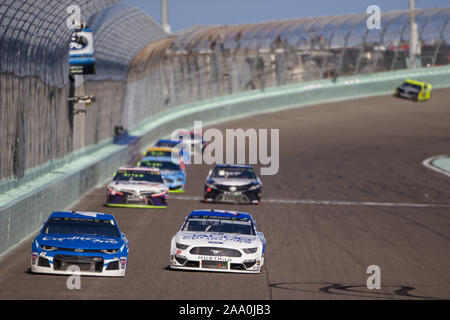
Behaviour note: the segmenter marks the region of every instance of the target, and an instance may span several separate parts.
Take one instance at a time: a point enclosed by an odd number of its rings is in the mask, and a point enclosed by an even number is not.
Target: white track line
[[[445,175],[448,177],[450,177],[450,172],[448,172],[437,167],[432,164],[433,161],[439,158],[443,157],[447,157],[447,155],[438,155],[440,156],[435,156],[427,159],[422,162],[423,165],[428,168],[432,170]]]
[[[262,202],[265,203],[295,204],[318,205],[324,205],[347,206],[374,206],[397,207],[437,207],[450,208],[450,204],[428,203],[406,203],[384,202],[377,202],[355,201],[328,200],[322,200],[300,199],[263,199]],[[204,199],[201,197],[189,196],[170,196],[169,200],[181,200],[200,201]]]

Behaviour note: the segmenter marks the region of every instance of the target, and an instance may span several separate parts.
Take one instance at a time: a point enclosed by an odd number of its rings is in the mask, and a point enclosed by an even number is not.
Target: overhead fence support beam
[[[418,26],[415,20],[415,0],[409,0],[409,26],[410,30],[409,49],[409,67],[412,68],[416,68],[417,64],[418,41]]]
[[[171,28],[168,22],[168,0],[161,0],[161,26],[164,31],[168,33],[172,32],[171,31]]]

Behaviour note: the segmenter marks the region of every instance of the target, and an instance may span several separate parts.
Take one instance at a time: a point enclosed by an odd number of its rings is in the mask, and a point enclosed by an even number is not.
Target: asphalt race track
[[[67,276],[38,275],[29,273],[31,236],[0,259],[0,299],[367,299],[450,299],[450,178],[423,167],[422,161],[429,157],[450,152],[450,89],[434,90],[430,101],[421,103],[385,96],[333,103],[256,116],[216,125],[215,128],[280,128],[280,169],[276,176],[263,176],[263,203],[258,206],[240,206],[201,203],[203,183],[210,166],[194,164],[188,168],[187,193],[171,196],[167,210],[104,208],[105,187],[95,189],[74,205],[74,209],[113,213],[130,242],[129,266],[125,278],[82,277],[80,290],[69,290],[66,286]],[[258,229],[264,233],[268,242],[264,271],[258,275],[203,272],[172,271],[168,269],[170,239],[190,211],[198,208],[230,209],[250,212],[256,220]],[[367,290],[367,268],[377,264],[381,270],[381,289]]]

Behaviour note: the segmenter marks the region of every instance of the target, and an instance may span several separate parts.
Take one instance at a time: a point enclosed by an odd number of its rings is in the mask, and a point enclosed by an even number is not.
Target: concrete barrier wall
[[[112,141],[106,140],[86,156],[79,156],[76,161],[70,161],[56,170],[16,188],[0,193],[0,254],[5,252],[27,236],[38,229],[52,211],[67,208],[92,189],[105,183],[111,178],[113,173],[120,165],[131,164],[138,158],[143,149],[158,139],[170,135],[173,130],[179,128],[191,128],[195,120],[201,120],[206,125],[260,113],[341,100],[393,93],[394,87],[406,78],[412,78],[429,82],[435,88],[450,87],[450,67],[435,68],[410,70],[342,78],[334,80],[323,80],[253,91],[206,100],[176,107],[153,116],[134,127],[121,139]],[[139,94],[138,86],[131,84],[133,94]]]
[[[430,82],[434,88],[450,87],[450,66],[436,68],[408,70],[392,72],[386,72],[368,75],[360,75],[352,77],[339,78],[335,80],[328,79],[270,88],[263,90],[256,90],[209,99],[175,107],[149,118],[132,128],[131,134],[138,136],[143,136],[142,141],[143,146],[152,142],[146,133],[158,127],[157,136],[169,136],[173,130],[180,128],[192,128],[194,120],[201,120],[205,124],[211,124],[241,117],[246,117],[250,115],[315,104],[340,100],[355,99],[368,96],[387,94],[393,94],[394,88],[406,78],[410,78]],[[135,89],[140,86],[133,86],[133,95],[140,95],[140,91]]]

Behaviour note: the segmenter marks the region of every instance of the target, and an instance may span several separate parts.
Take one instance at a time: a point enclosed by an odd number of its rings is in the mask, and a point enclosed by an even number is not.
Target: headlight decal
[[[190,246],[188,245],[177,243],[176,243],[176,248],[182,250],[184,250],[188,248]]]
[[[255,253],[258,249],[257,247],[253,248],[247,248],[242,250],[247,254],[251,254]]]
[[[152,194],[151,197],[160,197],[166,195],[168,192],[168,190],[164,190],[163,192],[156,194]]]
[[[115,195],[119,195],[123,196],[124,195],[123,193],[116,190],[111,187],[108,187],[107,190],[110,194],[114,196]]]
[[[43,245],[39,246],[42,247],[40,248],[46,251],[54,251],[58,249],[59,248],[52,246]]]
[[[103,253],[108,254],[114,254],[119,252],[119,249],[105,249],[100,251]]]
[[[257,184],[252,186],[247,190],[255,190],[261,187],[261,184]]]

